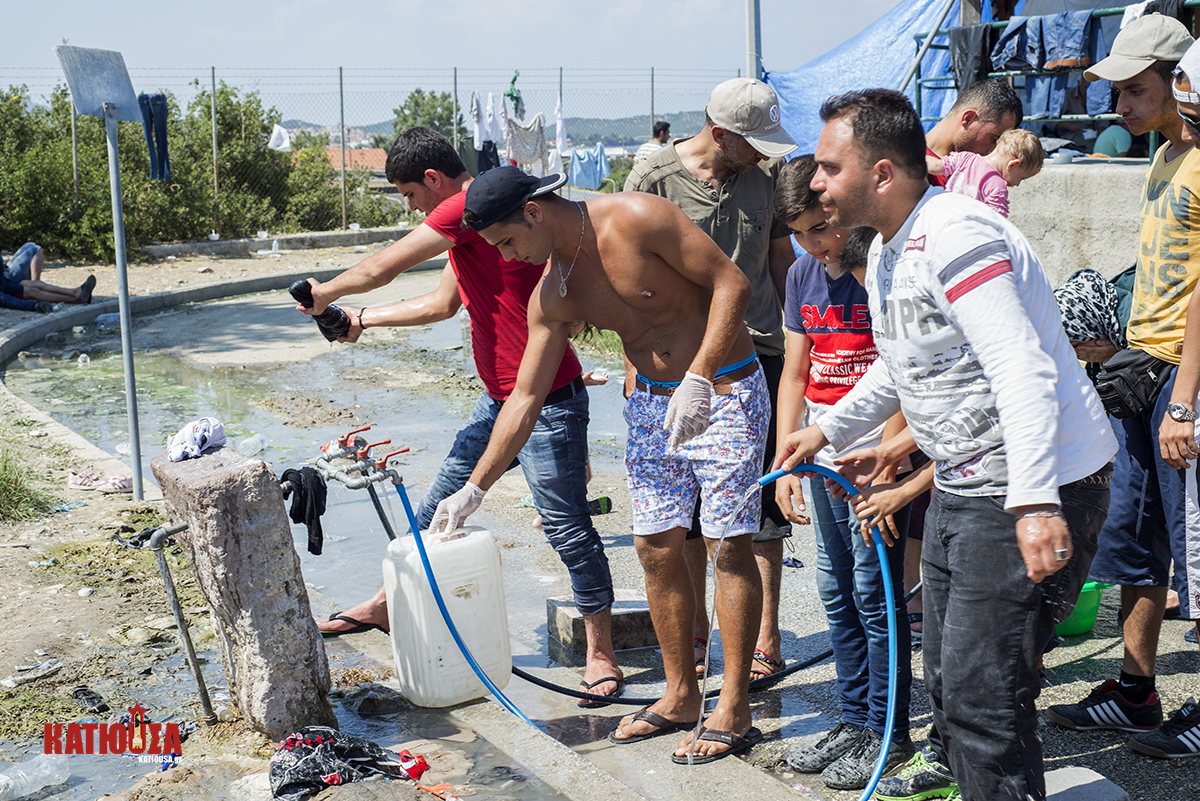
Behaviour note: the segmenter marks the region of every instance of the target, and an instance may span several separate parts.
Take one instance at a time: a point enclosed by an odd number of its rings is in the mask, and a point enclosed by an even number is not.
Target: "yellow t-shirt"
[[[1190,297],[1200,275],[1200,152],[1194,147],[1168,164],[1165,159],[1168,142],[1158,150],[1144,182],[1140,215],[1140,237],[1136,276],[1127,331],[1129,345],[1170,363],[1179,364],[1180,358],[1175,347],[1182,343]]]

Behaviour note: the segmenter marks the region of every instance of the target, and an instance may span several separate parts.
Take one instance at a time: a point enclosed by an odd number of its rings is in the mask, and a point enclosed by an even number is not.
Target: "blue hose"
[[[420,558],[433,595],[439,610],[454,640],[470,666],[487,688],[500,702],[506,709],[530,725],[536,727],[530,719],[513,703],[505,696],[480,667],[461,637],[448,612],[432,569],[428,555],[420,533],[420,529],[403,484],[395,484],[396,488],[409,522]]]
[[[885,721],[879,759],[859,801],[868,801],[885,769],[895,717],[895,688],[897,668],[897,637],[894,606],[895,602],[885,544],[877,527],[873,527],[872,531],[875,548],[882,570],[888,631],[888,688]],[[818,474],[833,480],[841,486],[852,496],[859,494],[859,490],[845,478],[833,470],[816,464],[800,464],[790,470],[776,470],[757,480],[759,484],[765,487],[786,475],[801,472]]]

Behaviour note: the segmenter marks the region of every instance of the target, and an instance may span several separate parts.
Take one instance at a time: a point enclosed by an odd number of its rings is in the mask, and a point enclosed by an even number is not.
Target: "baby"
[[[1008,217],[1008,188],[1017,186],[1024,180],[1037,174],[1043,165],[1044,153],[1038,138],[1030,131],[1018,128],[1007,131],[1000,137],[991,153],[984,157],[968,151],[951,152],[941,159],[927,155],[929,173],[946,176],[946,189],[979,200],[1003,216]]]

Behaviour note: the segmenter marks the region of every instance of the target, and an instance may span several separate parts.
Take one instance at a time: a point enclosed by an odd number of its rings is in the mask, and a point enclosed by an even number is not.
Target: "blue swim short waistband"
[[[757,354],[752,354],[751,356],[732,364],[726,366],[719,369],[714,378],[720,378],[726,375],[733,373],[746,367],[757,360]],[[640,373],[636,375],[636,380],[648,386],[667,388],[674,388],[679,386],[681,382],[662,382],[649,379],[643,376]]]

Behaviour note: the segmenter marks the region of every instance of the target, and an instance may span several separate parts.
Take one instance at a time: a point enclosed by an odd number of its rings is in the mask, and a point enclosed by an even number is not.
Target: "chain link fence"
[[[135,92],[167,95],[170,106],[168,141],[173,166],[190,155],[195,167],[175,170],[171,180],[202,185],[211,210],[212,226],[227,236],[266,227],[314,230],[350,224],[381,225],[407,220],[406,210],[383,178],[384,155],[393,138],[397,113],[416,90],[448,101],[458,113],[459,127],[447,126],[472,173],[476,167],[471,110],[473,96],[484,109],[489,93],[497,106],[514,81],[525,108],[524,122],[542,115],[546,140],[552,148],[556,132],[555,111],[560,98],[570,148],[591,148],[602,142],[613,174],[606,189],[620,189],[637,147],[648,139],[655,119],[671,122],[673,137],[690,136],[703,125],[703,109],[712,87],[737,75],[726,70],[602,69],[516,69],[234,68],[163,69],[130,67]],[[29,106],[50,106],[57,90],[61,99],[66,86],[59,69],[0,67],[0,87],[24,88]],[[335,176],[296,178],[294,167],[304,159],[319,160],[320,150]],[[294,147],[290,156],[266,149],[275,122],[288,130]],[[150,164],[144,138],[133,164]],[[261,203],[232,199],[251,188]],[[296,197],[322,197],[301,209]],[[129,145],[122,143],[123,167]],[[505,142],[495,142],[503,155]]]

